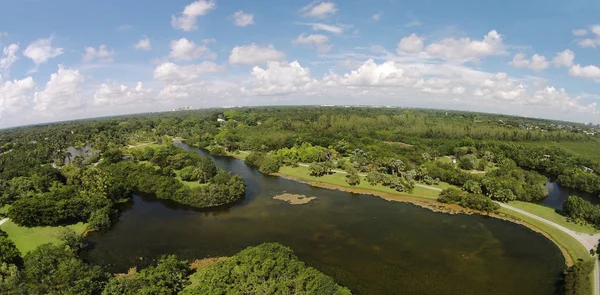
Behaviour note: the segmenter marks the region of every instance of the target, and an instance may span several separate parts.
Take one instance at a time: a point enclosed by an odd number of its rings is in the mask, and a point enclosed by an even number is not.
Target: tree
[[[573,266],[567,268],[564,272],[565,278],[564,282],[565,290],[565,295],[569,295],[590,294],[592,290],[590,288],[590,275],[594,268],[594,260],[591,259],[586,261],[580,260],[576,262]]]
[[[198,164],[199,172],[198,170],[199,176],[198,174],[199,178],[200,179],[205,183],[207,182],[213,177],[217,174],[217,168],[214,163],[210,158],[206,157],[201,157],[199,160]]]
[[[266,156],[263,160],[259,167],[259,170],[261,173],[270,174],[279,172],[280,166],[281,168],[281,163],[274,157],[270,156]]]
[[[417,169],[416,174],[416,178],[419,180],[423,180],[428,174],[429,173],[427,168],[423,166],[419,166]]]
[[[475,168],[477,161],[477,160],[476,156],[472,154],[467,154],[469,155],[465,155],[459,158],[459,166],[461,169],[468,170],[472,170]]]
[[[346,178],[346,182],[350,185],[352,186],[359,185],[361,180],[360,181],[360,176],[358,175],[358,171],[354,168],[353,168],[346,170],[347,173]]]
[[[373,171],[372,171],[367,174],[366,179],[369,183],[370,185],[375,186],[383,181],[383,175],[381,172]]]
[[[12,240],[10,240],[8,236],[4,231],[0,230],[0,264],[7,264],[22,265],[22,259],[19,251]]]

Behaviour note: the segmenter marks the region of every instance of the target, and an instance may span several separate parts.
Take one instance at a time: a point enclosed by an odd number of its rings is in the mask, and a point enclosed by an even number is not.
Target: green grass
[[[245,160],[245,159],[249,154],[249,152],[245,151],[237,151],[233,152],[227,152],[226,155],[232,157],[239,159]]]
[[[9,220],[0,226],[0,229],[4,230],[22,254],[24,254],[34,249],[43,244],[50,243],[59,243],[59,236],[61,227],[31,227],[31,228],[19,226]],[[81,222],[76,224],[67,226],[76,232],[76,233],[81,235],[86,229],[88,225]]]
[[[555,209],[532,203],[517,201],[509,203],[510,205],[538,216],[558,224],[574,231],[591,234],[600,233],[600,230],[597,229],[590,225],[579,224],[567,221],[566,217],[561,215],[555,211]]]
[[[590,256],[588,250],[576,240],[567,234],[556,228],[536,219],[530,217],[511,210],[505,208],[501,208],[499,212],[515,217],[524,221],[538,228],[548,234],[555,241],[565,249],[574,261],[578,259],[590,259]]]
[[[538,147],[559,148],[571,153],[575,156],[590,160],[596,161],[600,161],[600,153],[597,152],[600,147],[600,143],[597,139],[593,139],[589,141],[563,142],[554,142],[550,141],[544,142],[517,142],[525,146]]]
[[[430,199],[438,199],[439,191],[429,189],[420,187],[415,187],[413,193],[400,192],[382,185],[372,186],[365,180],[365,177],[361,177],[361,184],[354,186],[350,186],[346,181],[346,174],[336,173],[319,177],[311,176],[308,167],[293,167],[285,166],[280,169],[279,173],[309,181],[313,181],[326,183],[348,188],[355,188],[364,189],[399,195],[419,197]]]
[[[132,149],[143,149],[149,147],[153,148],[157,148],[162,146],[161,144],[151,143],[138,143],[140,144],[136,144],[136,146],[129,148]],[[145,145],[140,145],[143,144]]]

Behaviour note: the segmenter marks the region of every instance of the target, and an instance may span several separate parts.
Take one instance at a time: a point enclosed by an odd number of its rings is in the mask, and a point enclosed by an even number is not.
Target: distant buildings
[[[178,111],[193,110],[194,108],[190,106],[183,106],[185,107],[175,108],[170,111]]]

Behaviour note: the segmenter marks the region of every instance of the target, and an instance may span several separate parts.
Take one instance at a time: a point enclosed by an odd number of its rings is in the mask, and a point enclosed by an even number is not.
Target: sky
[[[4,0],[0,5],[0,128],[22,125],[102,116],[165,110],[186,106],[197,108],[233,106],[286,105],[379,105],[468,110],[600,124],[600,0],[530,0],[526,1],[436,0],[404,1],[393,0],[343,1],[269,0],[243,1],[226,0],[96,1],[64,0]]]

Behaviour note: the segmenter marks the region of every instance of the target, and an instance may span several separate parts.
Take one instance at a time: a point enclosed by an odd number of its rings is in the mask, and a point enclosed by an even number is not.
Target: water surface
[[[597,195],[573,189],[562,187],[558,183],[548,180],[546,184],[546,188],[548,191],[548,196],[543,200],[540,203],[545,206],[552,208],[561,210],[564,202],[569,196],[573,195],[578,196],[590,202],[595,205],[600,204],[600,197]]]
[[[215,161],[219,167],[243,176],[247,185],[246,197],[243,202],[229,208],[206,211],[193,210],[168,202],[158,201],[148,196],[135,196],[130,209],[125,211],[114,227],[108,233],[91,233],[88,237],[95,246],[85,257],[94,263],[108,266],[111,271],[125,271],[133,265],[143,265],[162,254],[175,253],[186,259],[233,255],[246,247],[270,241],[279,242],[292,248],[301,260],[331,276],[339,283],[348,287],[356,294],[557,294],[564,259],[556,246],[541,235],[519,225],[483,216],[453,215],[437,213],[409,204],[390,202],[376,197],[321,189],[284,179],[263,175],[236,159],[217,157]],[[285,192],[317,197],[307,205],[291,205],[272,197]]]

